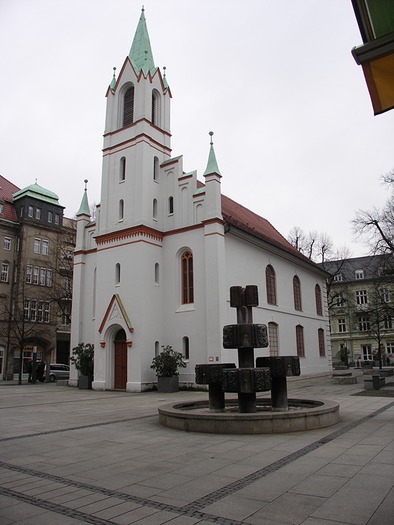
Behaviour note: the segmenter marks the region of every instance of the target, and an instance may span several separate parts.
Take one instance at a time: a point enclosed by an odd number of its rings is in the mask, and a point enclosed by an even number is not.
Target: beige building
[[[22,364],[23,376],[27,373],[28,363],[35,351],[38,361],[44,358],[52,362],[68,363],[70,350],[70,334],[73,252],[75,244],[75,222],[62,216],[64,208],[59,204],[58,196],[52,192],[43,188],[36,183],[21,190],[5,178],[0,176],[0,352],[0,374],[3,379],[11,379],[16,373],[17,377]]]
[[[394,359],[394,328],[393,324],[394,310],[394,284],[393,261],[391,256],[381,256],[377,255],[333,261],[324,263],[324,268],[332,274],[328,284],[328,298],[330,317],[330,325],[333,360],[338,360],[347,353],[349,360],[356,362],[378,360],[379,347],[382,355],[383,364],[387,364],[387,357],[392,363]]]

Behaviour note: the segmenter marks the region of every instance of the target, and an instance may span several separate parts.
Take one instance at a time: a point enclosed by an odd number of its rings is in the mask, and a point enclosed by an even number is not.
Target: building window
[[[151,120],[153,125],[159,126],[160,122],[160,98],[158,93],[155,89],[152,92],[152,118]]]
[[[157,263],[155,263],[154,272],[154,276],[155,284],[158,285],[159,285],[160,279],[159,264]]]
[[[28,216],[29,218],[33,218],[34,216],[34,210],[33,206],[28,206]]]
[[[39,281],[39,269],[38,267],[34,267],[33,270],[33,283],[34,285],[38,285]]]
[[[347,331],[346,328],[346,319],[342,318],[340,319],[338,319],[338,331],[339,333],[343,333]]]
[[[117,263],[115,267],[115,284],[117,287],[120,283],[121,275],[121,267],[119,263]]]
[[[34,241],[34,253],[39,254],[41,251],[41,239],[37,238],[35,238]]]
[[[369,361],[367,360],[372,360],[372,349],[371,345],[361,345],[362,356],[363,360]]]
[[[303,326],[297,324],[296,329],[296,342],[297,356],[300,357],[305,357],[304,336],[304,330]]]
[[[355,292],[356,300],[356,304],[359,305],[363,305],[368,303],[367,295],[367,291],[365,290],[360,290],[362,291],[357,291]]]
[[[370,324],[368,316],[362,316],[358,318],[359,331],[363,331],[363,332],[371,330],[370,329]]]
[[[11,238],[9,237],[4,237],[3,245],[3,249],[6,250],[11,250]]]
[[[27,265],[26,270],[26,283],[30,284],[32,283],[33,267],[31,265]]]
[[[28,300],[24,300],[24,320],[27,321],[29,320],[30,316],[30,301]]]
[[[319,352],[319,356],[321,357],[325,357],[325,346],[324,331],[321,327],[319,330],[318,328],[318,338]]]
[[[60,224],[60,216],[59,214],[55,214],[55,224],[58,225]]]
[[[153,215],[153,219],[156,220],[157,220],[157,200],[155,199],[153,199],[152,211]]]
[[[394,354],[394,342],[387,342],[386,344],[386,348],[387,354]]]
[[[31,300],[30,303],[30,321],[35,322],[37,321],[37,301],[35,300]]]
[[[182,340],[182,353],[185,360],[189,360],[190,356],[189,345],[189,339],[186,335]]]
[[[317,315],[321,316],[323,315],[322,306],[322,300],[321,289],[319,285],[320,284],[316,284],[315,289],[315,293],[316,311]]]
[[[160,181],[159,180],[159,161],[158,157],[155,156],[154,158],[153,171],[153,180],[156,182]]]
[[[343,277],[341,273],[339,273],[335,275],[333,279],[335,283],[336,282],[341,282],[343,281]]]
[[[46,285],[47,287],[51,287],[52,285],[52,279],[53,273],[52,269],[47,269],[46,274]]]
[[[273,322],[269,322],[268,325],[269,350],[269,354],[271,357],[280,355],[279,354],[279,350],[278,331],[278,326],[277,324]]]
[[[123,126],[126,126],[133,123],[134,105],[134,86],[132,86],[125,92],[124,96],[123,115]]]
[[[62,312],[61,323],[64,325],[69,325],[71,322],[71,308],[69,303],[65,304],[62,310]]]
[[[53,213],[50,211],[48,211],[48,223],[52,223],[53,221]]]
[[[125,181],[126,177],[126,158],[124,157],[123,156],[120,160],[120,182]]]
[[[72,293],[72,282],[71,278],[66,276],[65,278],[64,276],[64,283],[63,283],[65,295],[68,296]]]
[[[45,323],[49,323],[50,319],[50,303],[47,301],[45,301],[44,304],[44,321]]]
[[[119,221],[123,221],[124,217],[124,202],[122,198],[119,202]]]
[[[388,303],[389,301],[389,290],[386,288],[384,288],[380,290],[380,294],[381,302],[384,303]]]
[[[363,279],[364,279],[364,271],[362,269],[359,269],[355,270],[355,278],[356,280]]]
[[[386,316],[383,321],[384,327],[384,329],[389,330],[393,329],[392,328],[392,318],[390,316]]]
[[[39,220],[41,219],[41,210],[40,208],[36,208],[36,219]]]
[[[45,286],[46,284],[46,269],[44,268],[40,268],[39,281],[40,286]]]
[[[42,252],[41,250],[42,255],[48,255],[49,251],[49,241],[47,240],[43,240],[42,243]]]
[[[9,279],[9,263],[2,263],[1,269],[0,280],[2,282],[3,282],[7,283]]]
[[[300,311],[302,310],[301,293],[301,285],[299,277],[297,275],[293,277],[293,288],[294,302],[294,306],[295,310]]]
[[[193,257],[191,252],[187,251],[182,254],[181,261],[182,287],[182,304],[190,304],[194,302],[193,272]]]
[[[343,292],[337,292],[336,299],[336,306],[340,307],[344,306],[345,302],[344,296]]]
[[[159,355],[160,351],[160,346],[159,341],[155,341],[155,357],[157,357]]]
[[[171,215],[174,213],[174,200],[172,196],[170,196],[168,202],[168,214]]]
[[[276,276],[274,268],[270,265],[269,264],[266,268],[266,283],[267,299],[267,303],[272,305],[276,305],[277,303],[276,292]]]

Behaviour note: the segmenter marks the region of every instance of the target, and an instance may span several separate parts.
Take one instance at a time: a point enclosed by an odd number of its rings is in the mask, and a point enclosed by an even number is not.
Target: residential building
[[[11,379],[14,374],[18,374],[22,363],[23,373],[27,373],[27,364],[35,351],[37,360],[44,359],[53,362],[69,363],[73,252],[75,244],[75,221],[65,218],[57,195],[35,183],[22,190],[0,175],[0,335],[1,377]]]
[[[260,305],[253,309],[254,322],[268,325],[270,348],[256,350],[254,355],[300,355],[302,373],[317,374],[331,370],[331,359],[326,298],[326,272],[301,254],[266,220],[221,193],[221,177],[211,134],[207,166],[202,181],[198,180],[196,171],[183,172],[183,156],[171,157],[170,104],[172,94],[165,75],[155,66],[143,9],[132,45],[117,78],[113,77],[107,91],[107,107],[104,137],[101,203],[98,207],[95,220],[91,219],[86,186],[77,216],[77,238],[74,259],[72,347],[82,342],[95,344],[93,389],[121,389],[134,392],[150,389],[157,379],[150,365],[162,346],[169,345],[183,354],[188,366],[180,371],[180,382],[194,384],[196,363],[237,362],[237,350],[223,350],[222,341],[223,325],[236,323],[236,312],[229,305],[230,286],[258,285]],[[77,384],[77,372],[72,370],[70,384]]]
[[[324,268],[331,273],[328,285],[328,302],[329,306],[331,339],[333,359],[339,359],[347,353],[350,360],[356,363],[362,361],[370,361],[378,358],[379,347],[383,358],[383,364],[387,363],[387,357],[393,361],[394,355],[394,277],[392,256],[378,255],[324,262]]]

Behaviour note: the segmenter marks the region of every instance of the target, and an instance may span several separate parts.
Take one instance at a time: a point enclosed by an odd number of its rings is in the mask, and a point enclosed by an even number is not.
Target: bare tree
[[[330,237],[325,233],[319,233],[316,231],[310,231],[306,234],[299,226],[293,227],[288,236],[288,241],[304,255],[315,262],[324,263],[324,261],[333,257],[334,253],[333,243]]]
[[[390,189],[391,193],[384,207],[381,209],[375,207],[370,211],[357,210],[353,224],[353,229],[355,233],[366,245],[369,249],[371,254],[381,254],[394,253],[394,195],[393,191],[394,187],[394,170],[392,170],[380,178]]]

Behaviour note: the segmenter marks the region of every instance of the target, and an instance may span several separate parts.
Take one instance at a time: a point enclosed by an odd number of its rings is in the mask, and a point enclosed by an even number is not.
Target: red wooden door
[[[126,389],[127,375],[127,348],[126,341],[115,341],[115,380],[114,389]]]

